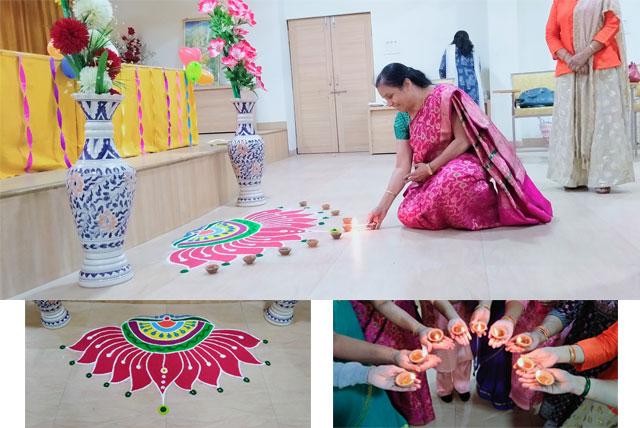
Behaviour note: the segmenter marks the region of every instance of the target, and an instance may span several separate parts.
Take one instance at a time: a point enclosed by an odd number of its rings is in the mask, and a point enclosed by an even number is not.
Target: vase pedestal
[[[281,326],[285,326],[292,323],[294,314],[294,307],[298,300],[279,300],[273,302],[264,312],[265,320],[274,325]]]
[[[70,320],[70,315],[66,308],[62,304],[59,300],[36,300],[34,301],[40,312],[41,321],[44,327],[48,329],[58,329],[67,325]]]

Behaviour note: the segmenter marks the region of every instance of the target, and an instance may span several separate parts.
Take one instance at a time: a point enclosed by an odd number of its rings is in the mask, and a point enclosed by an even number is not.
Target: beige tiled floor
[[[610,195],[599,195],[592,192],[567,193],[546,178],[546,152],[525,152],[520,154],[533,180],[553,203],[555,218],[550,224],[523,228],[501,228],[476,232],[450,230],[433,232],[403,228],[394,214],[399,198],[379,231],[346,234],[340,241],[333,241],[325,230],[339,223],[339,218],[331,218],[321,231],[306,235],[321,238],[320,247],[310,250],[300,242],[293,242],[293,254],[285,259],[272,249],[252,267],[237,261],[215,276],[207,275],[202,267],[187,274],[179,274],[180,267],[167,263],[172,242],[189,230],[212,221],[221,220],[279,206],[296,207],[299,200],[307,200],[317,209],[324,201],[363,222],[384,191],[394,160],[392,155],[347,154],[296,156],[268,166],[263,186],[270,200],[264,207],[246,209],[224,206],[182,227],[128,251],[128,256],[135,270],[135,278],[126,284],[98,290],[78,288],[75,273],[42,286],[21,298],[140,299],[181,299],[366,298],[440,298],[444,299],[503,298],[640,298],[640,182],[617,187]],[[640,162],[636,162],[636,175],[640,178]]]
[[[307,301],[297,303],[293,325],[285,327],[276,327],[269,324],[261,317],[265,302],[219,302],[184,304],[65,302],[72,318],[67,326],[58,330],[46,330],[40,324],[38,311],[32,303],[26,302],[26,426],[48,428],[129,427],[257,427],[310,426],[310,305]],[[258,359],[271,361],[271,366],[241,365],[242,373],[251,379],[249,384],[227,375],[221,376],[222,394],[197,381],[194,388],[199,392],[195,397],[176,387],[167,393],[168,416],[160,416],[156,410],[161,403],[160,395],[154,388],[146,388],[127,398],[123,395],[128,389],[129,383],[125,382],[105,388],[101,385],[107,376],[97,375],[88,380],[85,376],[89,366],[67,364],[79,353],[58,349],[61,344],[70,345],[90,329],[108,325],[116,325],[135,315],[154,315],[166,312],[199,315],[222,327],[243,329],[260,338],[270,340],[252,351]]]
[[[470,401],[464,403],[455,394],[453,403],[443,403],[436,395],[436,374],[435,370],[429,370],[427,373],[436,419],[426,427],[433,428],[472,427],[539,427],[543,425],[544,421],[536,415],[521,410],[517,408],[506,411],[495,410],[489,402],[480,398],[475,391],[475,379],[472,377],[471,388],[472,393]]]

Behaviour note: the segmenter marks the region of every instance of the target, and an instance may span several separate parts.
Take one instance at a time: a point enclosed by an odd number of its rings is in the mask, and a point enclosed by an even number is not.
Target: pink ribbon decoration
[[[138,67],[136,67],[135,72],[136,91],[137,95],[138,115],[139,128],[140,142],[140,146],[141,154],[145,154],[145,146],[143,134],[142,98],[140,80]]]
[[[176,71],[175,73],[177,93],[176,101],[177,105],[177,111],[178,119],[177,124],[180,146],[184,145],[183,144],[183,134],[182,130],[183,126],[182,117],[182,106],[181,102],[182,96],[182,88],[180,72]]]
[[[171,124],[170,101],[170,97],[169,92],[168,81],[166,73],[166,72],[163,68],[163,74],[165,91],[166,95],[167,114],[168,122],[168,146],[170,149],[171,145]]]
[[[18,56],[20,86],[23,97],[23,112],[25,129],[27,144],[29,152],[26,164],[24,169],[26,172],[30,172],[33,164],[33,138],[30,126],[30,110],[27,97],[26,76],[23,65],[22,56]]]
[[[54,59],[51,57],[49,57],[50,67],[52,77],[54,98],[55,98],[56,106],[57,123],[59,130],[60,146],[63,152],[64,156],[64,160],[67,167],[69,169],[72,165],[68,157],[66,150],[66,142],[62,126],[62,116],[60,108],[59,99],[59,91],[58,86],[56,80],[56,67]]]

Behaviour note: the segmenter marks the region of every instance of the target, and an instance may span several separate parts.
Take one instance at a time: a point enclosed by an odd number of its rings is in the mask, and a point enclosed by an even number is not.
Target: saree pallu
[[[369,385],[359,385],[341,389],[333,388],[333,413],[334,427],[406,427],[406,422],[398,412],[393,408],[385,391]],[[333,300],[333,328],[335,333],[351,337],[360,340],[364,340],[363,334],[353,310],[349,302]]]
[[[396,349],[403,349],[412,350],[422,348],[418,337],[392,323],[374,308],[370,302],[362,301],[352,301],[351,305],[364,335],[365,341],[386,346]],[[393,405],[410,424],[416,426],[425,425],[435,419],[435,415],[432,405],[428,382],[425,373],[421,373],[416,376],[423,382],[421,388],[413,392],[402,392],[386,391]],[[412,317],[420,321],[414,302],[409,300],[395,302],[395,304],[404,310]]]

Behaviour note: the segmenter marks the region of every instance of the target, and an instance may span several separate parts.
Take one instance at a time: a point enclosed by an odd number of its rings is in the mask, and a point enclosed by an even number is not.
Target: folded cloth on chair
[[[521,108],[538,107],[549,106],[553,106],[554,102],[554,91],[543,87],[526,90],[522,92],[516,100],[516,104]]]

